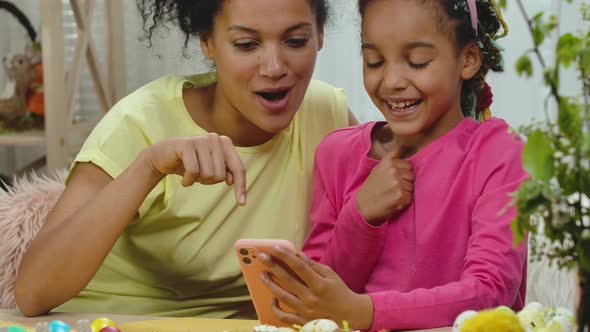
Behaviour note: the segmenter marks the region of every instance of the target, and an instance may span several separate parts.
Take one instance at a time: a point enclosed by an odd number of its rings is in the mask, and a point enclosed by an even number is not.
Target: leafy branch
[[[550,32],[558,26],[555,16],[551,16],[549,23],[545,24],[542,20],[543,13],[542,12],[536,15],[532,18],[529,17],[525,8],[523,5],[521,0],[517,0],[518,7],[526,22],[530,34],[534,43],[534,47],[530,51],[534,52],[544,72],[547,73],[548,69],[544,58],[539,49],[539,46],[544,42],[546,32]],[[552,71],[553,79],[548,80],[546,75],[546,82],[549,86],[552,94],[559,106],[561,98],[559,94],[556,80],[558,80],[559,70],[559,66],[556,66]],[[526,71],[528,76],[532,76],[532,63],[529,57],[525,54],[517,61],[517,68],[523,68],[518,72]]]
[[[523,238],[526,232],[531,232],[531,253],[533,258],[545,257],[563,267],[579,266],[590,272],[590,119],[589,115],[590,87],[590,32],[588,28],[590,21],[590,6],[583,0],[581,11],[583,20],[583,31],[579,33],[560,33],[558,19],[554,14],[544,19],[544,13],[540,12],[529,18],[521,0],[516,0],[519,10],[525,19],[534,45],[533,49],[527,51],[516,61],[516,69],[520,76],[531,77],[533,70],[532,61],[529,54],[534,53],[543,70],[545,84],[550,90],[549,97],[556,100],[558,108],[556,123],[549,121],[544,124],[531,124],[520,131],[528,138],[523,154],[523,165],[531,177],[523,183],[513,197],[518,213],[512,224],[517,242]],[[579,75],[582,88],[579,92],[568,91],[571,95],[567,96],[560,94],[560,69],[573,67]],[[555,47],[555,62],[552,67],[546,62],[539,48],[546,40],[545,36],[553,32],[559,37]]]

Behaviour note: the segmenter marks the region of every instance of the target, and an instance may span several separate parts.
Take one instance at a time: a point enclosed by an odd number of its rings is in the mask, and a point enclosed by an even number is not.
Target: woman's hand
[[[236,201],[243,206],[246,202],[246,177],[245,168],[229,137],[218,135],[214,133],[209,133],[205,135],[170,139],[158,142],[147,148],[148,159],[149,165],[156,176],[162,177],[169,174],[176,174],[182,176],[182,185],[188,187],[195,183],[208,184],[214,184],[225,181],[229,185],[234,184]]]
[[[302,325],[313,319],[328,318],[340,324],[345,320],[349,322],[351,327],[357,329],[366,329],[371,326],[373,317],[373,306],[369,295],[358,294],[350,290],[335,272],[329,267],[308,259],[303,253],[292,254],[279,247],[275,247],[270,253],[260,253],[259,258],[265,265],[269,272],[261,276],[264,282],[276,299],[273,305],[273,313],[283,322],[290,325],[295,324]],[[286,312],[279,307],[278,302],[294,310],[296,312]],[[288,269],[276,262],[281,261]],[[289,268],[293,272],[288,272]]]
[[[398,147],[391,153],[390,157],[384,157],[372,171],[361,187],[356,196],[356,202],[360,212],[364,219],[369,223],[373,225],[379,225],[389,217],[399,212],[411,203],[413,195],[413,185],[415,176],[412,170],[412,165],[407,161],[400,158],[403,152],[403,147]]]

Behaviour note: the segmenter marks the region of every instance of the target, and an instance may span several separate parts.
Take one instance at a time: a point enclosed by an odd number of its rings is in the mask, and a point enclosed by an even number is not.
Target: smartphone
[[[234,246],[236,254],[239,260],[241,270],[244,277],[255,308],[256,312],[261,323],[276,326],[287,326],[278,319],[272,311],[272,306],[273,296],[261,279],[261,274],[266,271],[266,267],[258,258],[258,253],[265,252],[268,254],[273,247],[278,245],[295,254],[297,252],[292,243],[286,240],[276,239],[241,239],[236,242]],[[286,312],[293,312],[295,311],[283,304],[279,303],[279,307]]]

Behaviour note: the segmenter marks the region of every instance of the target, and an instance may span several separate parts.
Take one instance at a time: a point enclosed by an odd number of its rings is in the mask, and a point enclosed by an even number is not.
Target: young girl
[[[521,163],[522,142],[511,134],[505,121],[493,118],[480,122],[483,98],[488,98],[484,78],[488,70],[500,71],[502,67],[501,51],[494,41],[502,22],[493,3],[488,0],[360,0],[359,5],[362,18],[362,43],[365,87],[374,103],[384,115],[386,122],[374,122],[334,132],[321,143],[316,152],[313,199],[311,215],[312,229],[302,251],[313,260],[309,261],[302,255],[289,255],[278,248],[269,254],[289,264],[303,282],[293,279],[267,256],[263,256],[271,271],[285,286],[284,291],[266,275],[262,277],[280,302],[294,309],[296,313],[282,312],[277,305],[274,312],[287,323],[299,323],[318,317],[349,321],[354,328],[377,330],[386,328],[398,330],[450,326],[461,311],[505,305],[517,310],[525,303],[526,245],[514,248],[510,224],[516,210],[507,207],[511,195],[526,176]]]
[[[66,189],[44,226],[23,257],[16,284],[16,302],[25,315],[38,315],[52,310],[147,315],[255,318],[255,313],[232,248],[236,239],[250,237],[277,237],[301,244],[305,235],[315,147],[327,133],[356,121],[349,115],[345,96],[342,91],[320,82],[310,82],[318,51],[323,45],[323,27],[328,13],[326,0],[138,0],[148,34],[169,21],[177,23],[189,42],[194,35],[198,37],[204,54],[215,63],[216,73],[184,77],[169,75],[144,86],[119,102],[96,127],[75,160]]]

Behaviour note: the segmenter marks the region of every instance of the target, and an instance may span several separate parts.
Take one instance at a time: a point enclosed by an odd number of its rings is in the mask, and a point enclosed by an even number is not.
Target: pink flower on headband
[[[479,110],[484,110],[490,107],[493,102],[493,94],[490,86],[485,82],[484,81],[484,86],[477,98],[477,102],[476,109]]]
[[[468,4],[471,22],[472,26],[475,31],[476,36],[478,35],[478,31],[477,27],[478,17],[477,11],[476,0],[467,0],[467,4]]]

